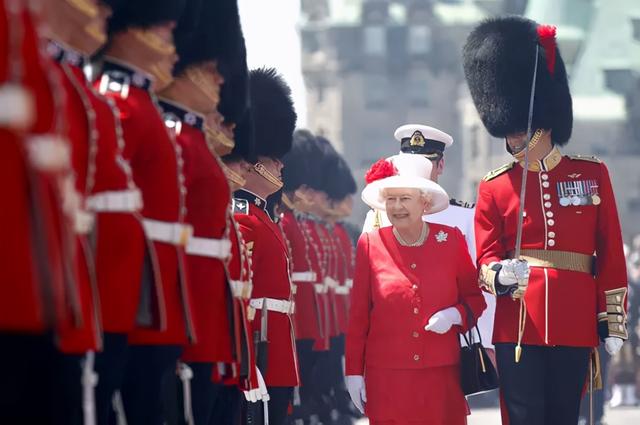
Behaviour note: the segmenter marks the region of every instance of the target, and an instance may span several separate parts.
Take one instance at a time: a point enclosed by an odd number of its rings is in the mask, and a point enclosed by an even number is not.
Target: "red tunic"
[[[89,99],[84,89],[85,79],[81,69],[81,55],[51,42],[49,46],[49,52],[55,62],[55,68],[59,71],[61,84],[65,94],[65,121],[74,125],[66,125],[66,135],[71,144],[71,163],[73,171],[76,195],[79,199],[78,211],[76,214],[89,215],[84,206],[85,197],[91,189],[95,172],[95,164],[90,152],[97,152],[97,132],[94,113]],[[75,278],[82,310],[82,323],[79,325],[70,320],[60,330],[60,350],[67,353],[82,353],[88,350],[95,350],[101,347],[101,321],[93,258],[88,238],[92,224],[82,223],[74,223],[76,229],[74,257],[75,269]],[[70,56],[76,61],[72,63]],[[76,221],[81,220],[74,217]]]
[[[309,339],[316,340],[320,338],[320,312],[315,288],[316,276],[311,267],[310,253],[311,247],[293,211],[286,211],[283,215],[280,224],[291,248],[292,280],[296,285],[296,292],[295,296],[296,310],[294,316],[296,339]]]
[[[256,371],[255,349],[252,326],[249,314],[249,303],[252,293],[252,276],[250,255],[237,223],[233,217],[230,217],[231,229],[229,236],[231,243],[231,256],[227,266],[227,274],[233,293],[234,342],[235,350],[234,364],[238,372],[247,375],[239,377],[238,384],[241,389],[247,391],[258,389],[258,381]]]
[[[339,328],[341,333],[346,333],[348,328],[348,320],[350,300],[350,291],[353,281],[353,246],[350,238],[343,226],[339,222],[334,226],[332,234],[338,255],[338,282],[340,286],[336,290],[336,309],[338,317]]]
[[[523,228],[522,248],[552,251],[566,251],[590,256],[595,254],[595,277],[589,273],[542,267],[532,267],[525,299],[527,310],[526,324],[522,343],[538,345],[592,346],[598,345],[597,324],[598,313],[606,313],[605,291],[619,289],[626,291],[627,279],[621,232],[614,195],[606,166],[595,159],[587,160],[563,156],[555,149],[539,164],[541,171],[528,171]],[[480,185],[475,219],[476,241],[479,266],[507,258],[515,247],[516,232],[522,171],[521,166],[514,166],[491,178],[485,178]],[[508,296],[499,296],[497,300],[493,338],[494,342],[517,342],[519,303]],[[562,193],[568,194],[567,187],[577,187],[577,193],[596,192],[600,199],[599,205],[591,203],[561,206]]]
[[[330,346],[331,327],[330,314],[330,303],[328,289],[325,283],[325,278],[327,275],[328,261],[326,251],[322,242],[316,221],[315,219],[308,215],[302,222],[302,228],[305,235],[311,248],[310,253],[310,257],[312,269],[316,275],[316,282],[314,285],[316,291],[320,314],[320,322],[322,333],[320,337],[315,341],[313,349],[319,351],[324,351],[329,350]]]
[[[328,316],[329,336],[333,338],[340,334],[339,327],[339,319],[337,311],[338,309],[337,305],[335,289],[338,284],[338,254],[329,229],[327,223],[323,221],[316,221],[315,224],[321,245],[324,249],[326,261],[325,275],[324,282],[327,288],[327,308]]]
[[[231,195],[226,178],[217,158],[208,148],[202,128],[203,118],[173,103],[162,101],[161,105],[165,113],[174,113],[183,124],[176,139],[181,147],[184,160],[187,214],[186,221],[193,226],[193,239],[205,243],[215,240],[228,242],[228,223]],[[189,362],[232,362],[231,329],[228,314],[231,301],[223,263],[227,259],[229,252],[218,252],[218,258],[211,257],[212,252],[199,250],[191,251],[191,239],[187,247],[186,263],[188,271],[195,331],[198,336],[197,343],[185,346],[182,356],[183,360]]]
[[[98,132],[98,148],[95,158],[95,168],[94,183],[87,201],[87,207],[95,213],[95,257],[96,277],[99,291],[104,332],[127,333],[134,329],[135,323],[136,302],[139,298],[139,289],[142,273],[145,248],[145,241],[141,215],[142,201],[141,193],[134,183],[130,165],[124,158],[125,141],[120,120],[120,113],[112,97],[106,98],[96,92],[92,85],[87,84],[84,88],[91,101],[95,115],[95,121]],[[101,202],[104,197],[127,197],[127,201],[121,203]]]
[[[235,217],[239,225],[245,242],[250,245],[253,277],[253,286],[252,299],[269,298],[279,300],[293,300],[292,285],[289,278],[288,249],[280,229],[273,221],[264,209],[257,206],[257,201],[264,207],[267,202],[258,198],[254,202],[245,201],[244,213],[239,212],[239,207],[235,209]],[[289,314],[270,311],[268,317],[268,368],[264,376],[267,386],[297,386],[299,382],[298,370],[292,319]],[[252,325],[253,331],[260,331],[261,325],[261,310],[257,310]],[[235,195],[251,198],[256,196],[244,191],[239,191]]]
[[[62,97],[56,72],[49,72],[51,64],[41,55],[35,17],[27,6],[20,4],[13,15],[5,6],[5,2],[0,2],[0,18],[3,22],[0,29],[0,83],[9,80],[31,94],[35,102],[31,126],[19,132],[0,124],[0,137],[3,141],[1,190],[6,203],[12,208],[3,208],[0,214],[2,235],[5,242],[0,249],[0,263],[3,273],[0,283],[0,330],[27,332],[40,332],[54,329],[59,333],[65,322],[81,323],[81,308],[78,291],[74,277],[73,248],[71,228],[61,208],[62,194],[59,184],[63,175],[69,172],[67,155],[43,155],[42,151],[68,149],[67,143],[56,135],[63,129],[57,125],[63,121],[60,112]],[[10,75],[9,63],[19,63],[21,74]],[[33,155],[47,158],[46,164],[34,159]],[[19,35],[19,39],[10,39],[9,35]],[[15,25],[17,32],[11,29]]]
[[[170,242],[158,240],[150,230],[145,229],[148,259],[153,269],[153,285],[146,309],[153,318],[140,323],[130,334],[129,341],[135,345],[181,345],[195,339],[193,328],[190,297],[184,261],[184,244],[186,240],[183,230],[185,211],[184,198],[186,194],[184,188],[184,177],[181,172],[183,162],[177,142],[167,129],[153,95],[150,91],[151,83],[147,76],[129,66],[108,60],[105,64],[104,74],[96,83],[105,90],[105,95],[114,99],[119,110],[126,145],[124,155],[131,165],[135,182],[142,192],[143,204],[142,216],[146,223],[161,223],[163,229],[173,229]],[[140,302],[140,281],[134,290],[138,295],[130,301],[127,312],[135,314]]]
[[[425,243],[418,247],[402,247],[393,235],[391,226],[363,234],[358,242],[350,321],[346,341],[346,375],[364,375],[367,389],[366,413],[374,420],[419,421],[426,423],[463,424],[466,412],[464,399],[459,383],[459,350],[458,333],[467,329],[465,308],[462,303],[466,303],[477,318],[487,305],[477,284],[476,271],[469,256],[464,237],[458,229],[442,225],[429,224],[430,230]],[[449,307],[457,307],[463,320],[462,326],[455,326],[444,334],[425,331],[424,327],[433,314]]]

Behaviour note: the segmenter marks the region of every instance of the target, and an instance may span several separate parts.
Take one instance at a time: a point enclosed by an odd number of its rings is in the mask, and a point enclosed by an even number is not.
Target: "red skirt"
[[[367,400],[365,411],[370,420],[371,425],[401,424],[422,425],[465,425],[469,410],[459,382],[459,366],[449,366],[420,369],[392,369],[373,367],[366,367],[365,381]]]

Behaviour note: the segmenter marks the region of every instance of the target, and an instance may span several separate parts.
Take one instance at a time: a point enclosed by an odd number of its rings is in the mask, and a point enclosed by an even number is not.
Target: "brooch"
[[[435,236],[437,243],[446,242],[448,237],[448,233],[443,232],[445,231],[440,230]]]

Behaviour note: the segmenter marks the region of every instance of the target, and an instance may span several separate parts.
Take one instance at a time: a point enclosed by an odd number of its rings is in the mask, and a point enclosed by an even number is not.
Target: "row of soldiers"
[[[0,363],[6,366],[0,384],[0,424],[162,424],[285,423],[291,414],[305,422],[311,415],[336,409],[348,414],[341,364],[353,265],[352,242],[340,220],[350,215],[356,185],[347,164],[326,139],[302,130],[295,132],[296,115],[287,85],[273,68],[249,71],[236,0],[0,0],[0,100],[1,184],[5,197],[0,213],[1,254],[0,259]]]

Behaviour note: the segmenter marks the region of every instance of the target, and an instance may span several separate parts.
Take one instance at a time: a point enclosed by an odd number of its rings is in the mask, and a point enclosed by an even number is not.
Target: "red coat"
[[[228,220],[230,213],[231,194],[226,178],[218,160],[209,149],[202,130],[203,118],[172,103],[162,101],[161,105],[166,113],[174,113],[182,123],[181,130],[177,137],[184,158],[187,214],[186,221],[193,226],[193,237],[208,241],[212,239],[228,241]],[[187,246],[186,264],[188,271],[195,331],[198,336],[197,343],[185,346],[181,359],[190,362],[219,362],[232,363],[231,325],[228,317],[231,300],[223,263],[226,257],[214,258],[203,256],[201,252],[190,252]]]
[[[112,97],[104,98],[90,85],[86,84],[85,89],[95,113],[95,122],[98,132],[98,148],[95,157],[95,169],[94,182],[91,188],[87,207],[91,210],[93,203],[95,218],[95,264],[104,332],[127,333],[134,329],[137,305],[135,301],[139,299],[139,289],[142,273],[145,248],[145,241],[140,212],[142,205],[141,193],[134,182],[130,165],[124,158],[125,141],[120,120],[120,113]],[[98,204],[101,197],[114,195],[119,196],[130,196],[130,203],[115,206],[111,204],[106,208]]]
[[[626,292],[627,280],[621,233],[614,195],[606,166],[595,159],[580,159],[564,156],[555,148],[544,160],[542,171],[528,171],[522,241],[522,248],[577,253],[587,256],[596,255],[595,278],[591,273],[540,267],[532,268],[525,297],[527,310],[526,325],[522,343],[538,345],[596,346],[598,342],[597,327],[598,313],[606,312],[605,291],[619,289]],[[475,222],[477,254],[479,267],[508,258],[515,245],[522,167],[511,164],[489,174],[480,184]],[[497,342],[517,342],[519,303],[507,295],[497,297],[493,340]],[[600,201],[598,206],[590,201],[585,205],[560,206],[568,185],[577,185],[581,191],[596,191]],[[619,303],[624,307],[624,296]]]
[[[235,201],[234,212],[245,242],[250,246],[253,277],[252,299],[267,298],[282,300],[293,300],[292,285],[289,276],[288,248],[279,228],[264,209],[267,202],[245,191],[239,191],[234,195],[244,197]],[[264,375],[267,386],[297,386],[299,382],[297,359],[292,319],[289,314],[269,311],[268,322],[268,369]],[[261,330],[261,311],[257,310],[252,325],[253,332]],[[258,208],[257,203],[263,206]]]
[[[25,137],[7,122],[0,122],[0,133],[2,166],[0,166],[0,192],[4,200],[4,204],[11,207],[0,208],[0,229],[3,241],[0,251],[0,267],[3,271],[0,281],[0,331],[40,332],[53,326],[54,314],[47,315],[45,309],[48,304],[53,306],[53,299],[60,300],[63,296],[61,285],[47,285],[46,289],[53,292],[41,291],[43,282],[38,277],[36,266],[40,263],[45,265],[45,269],[55,275],[45,246],[34,241],[30,235],[35,229],[35,224],[30,215],[30,211],[41,211],[34,204],[49,203],[49,199],[43,194],[35,194],[30,175],[35,173],[28,161],[24,141]],[[30,46],[35,60],[29,63],[25,54],[27,37],[21,37],[18,41],[10,37],[9,21],[29,32],[33,32],[29,14],[20,10],[18,15],[9,15],[9,11],[5,10],[5,2],[0,0],[0,87],[9,79],[9,61],[18,61],[22,67],[28,63],[33,67],[37,60],[36,38],[34,32],[28,38],[34,45]],[[26,93],[33,95],[35,91],[26,78],[22,78],[21,84]],[[19,52],[12,52],[9,47],[16,44],[21,47]],[[33,251],[38,245],[42,250]],[[35,110],[27,115],[35,116]]]
[[[348,328],[348,322],[350,299],[350,291],[353,281],[353,247],[351,239],[342,225],[338,223],[334,225],[332,234],[338,255],[338,281],[340,286],[336,291],[336,309],[339,321],[339,328],[341,333],[346,333]]]
[[[97,152],[98,140],[89,135],[98,133],[90,99],[85,90],[86,81],[82,72],[81,55],[76,52],[65,50],[50,41],[49,52],[56,65],[65,95],[65,120],[73,125],[66,126],[66,135],[71,144],[71,163],[75,180],[75,190],[80,202],[78,214],[89,215],[84,206],[85,197],[91,189],[95,173],[95,162],[89,152]],[[97,284],[95,278],[94,261],[88,238],[92,225],[86,224],[83,230],[78,229],[78,224],[74,223],[76,228],[74,257],[75,269],[75,280],[82,310],[82,321],[80,325],[70,321],[60,329],[60,350],[67,353],[83,353],[88,350],[95,350],[101,348],[102,333]],[[70,56],[78,61],[72,63]]]
[[[63,195],[60,184],[62,176],[69,172],[67,155],[50,155],[49,151],[69,150],[69,145],[57,135],[62,129],[56,125],[64,120],[60,117],[62,98],[56,73],[50,71],[51,64],[41,55],[35,17],[27,6],[20,5],[17,14],[10,16],[0,1],[0,19],[5,20],[0,30],[0,82],[14,76],[13,83],[21,85],[34,99],[33,123],[19,133],[0,124],[0,136],[2,140],[2,194],[9,208],[2,209],[0,229],[5,242],[0,249],[0,265],[4,271],[0,284],[0,330],[38,332],[55,329],[59,337],[64,323],[71,322],[78,325],[82,321],[78,290],[73,272],[74,266],[72,252],[74,248],[72,230],[61,208]],[[20,66],[20,74],[10,76],[8,65],[9,54]],[[19,30],[10,34],[19,35],[18,39],[9,39],[9,19]],[[34,159],[34,156],[47,159],[44,163]],[[18,50],[10,50],[8,46],[17,46]]]
[[[320,313],[320,322],[322,329],[322,336],[316,340],[313,349],[319,351],[324,351],[329,350],[330,346],[331,327],[330,312],[330,301],[327,287],[325,284],[325,277],[327,277],[328,261],[326,249],[321,239],[317,224],[316,219],[308,214],[302,222],[302,227],[311,248],[310,253],[310,258],[312,269],[316,275],[316,284],[314,284],[316,290]]]
[[[250,255],[241,233],[237,222],[231,216],[230,221],[231,226],[229,237],[231,241],[231,255],[227,267],[227,275],[232,288],[233,298],[233,334],[235,350],[234,363],[238,372],[245,372],[247,376],[237,381],[242,390],[252,390],[258,388],[258,381],[256,371],[255,349],[253,335],[252,325],[249,315],[249,303],[252,293],[252,276]]]
[[[327,318],[329,333],[329,337],[335,337],[339,335],[339,320],[337,311],[336,300],[335,287],[338,283],[338,261],[336,248],[326,222],[317,220],[314,223],[319,242],[323,248],[325,260],[324,281],[327,291],[326,297],[327,301]]]
[[[131,165],[135,182],[142,192],[144,206],[141,215],[146,220],[153,220],[174,227],[184,225],[185,203],[184,177],[181,172],[183,163],[176,141],[167,129],[151,89],[151,82],[145,74],[126,65],[106,60],[103,76],[95,83],[105,91],[105,95],[114,99],[119,110],[125,142],[124,156]],[[151,305],[146,307],[152,314],[152,323],[143,323],[130,333],[129,342],[135,345],[181,345],[195,339],[192,318],[190,295],[184,261],[184,247],[177,242],[169,243],[152,239],[152,235],[145,230],[147,249],[146,255],[153,269]],[[139,281],[132,292],[138,294],[131,299],[126,311],[136,313],[139,304],[141,286]]]
[[[466,303],[473,312],[475,317],[479,317],[486,305],[477,282],[477,273],[469,256],[464,237],[459,229],[437,224],[429,224],[430,230],[424,245],[417,247],[404,247],[398,243],[392,232],[391,226],[363,234],[358,242],[352,301],[348,333],[346,339],[346,375],[363,375],[366,367],[405,369],[415,369],[453,365],[459,362],[459,347],[458,333],[466,328],[466,313],[462,302]],[[423,330],[432,314],[450,307],[457,307],[463,320],[462,326],[455,326],[444,335]]]
[[[291,249],[292,281],[296,284],[296,291],[295,295],[296,309],[294,316],[296,339],[309,339],[316,340],[320,338],[320,307],[314,285],[317,281],[316,276],[311,267],[310,253],[311,247],[293,211],[286,211],[283,215],[280,223],[286,238],[289,242]]]

